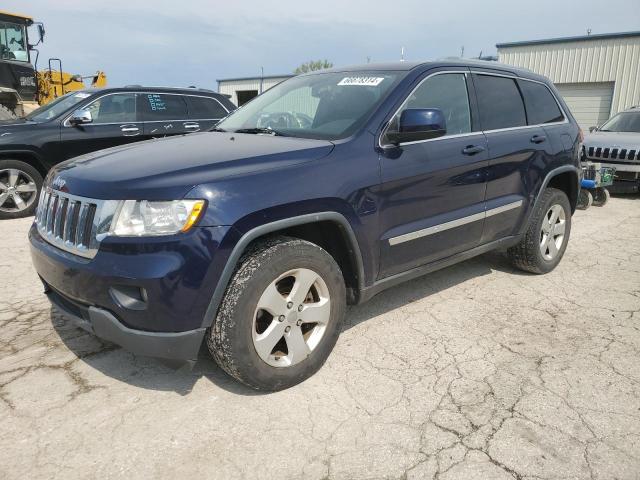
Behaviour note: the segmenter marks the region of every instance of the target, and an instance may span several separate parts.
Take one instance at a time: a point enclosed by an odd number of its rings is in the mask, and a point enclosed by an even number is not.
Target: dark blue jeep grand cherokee
[[[203,340],[222,369],[253,388],[277,390],[296,384],[316,372],[329,355],[339,335],[346,305],[362,302],[387,287],[496,248],[505,248],[515,266],[534,273],[547,273],[557,265],[566,249],[579,186],[578,149],[582,133],[550,81],[531,73],[495,63],[450,61],[417,64],[401,63],[329,70],[295,77],[272,88],[222,121],[214,131],[151,141],[96,152],[60,164],[48,175],[30,237],[33,261],[51,301],[84,328],[137,354],[185,360],[195,359]]]

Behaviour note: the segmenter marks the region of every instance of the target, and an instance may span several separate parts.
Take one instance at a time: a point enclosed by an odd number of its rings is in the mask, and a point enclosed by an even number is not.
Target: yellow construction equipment
[[[44,25],[40,22],[34,22],[33,18],[25,15],[0,11],[0,120],[9,119],[26,115],[37,108],[68,92],[88,88],[98,88],[106,86],[106,75],[102,70],[87,76],[69,74],[63,71],[61,59],[56,58],[49,59],[48,69],[37,72],[38,51],[35,47],[43,42],[45,33]],[[36,25],[39,39],[35,44],[29,43],[29,27]],[[33,53],[36,54],[32,65],[31,61]]]
[[[101,88],[106,87],[107,83],[106,73],[99,71],[90,76],[74,75],[62,71],[62,66],[60,61],[58,70],[51,68],[51,62],[54,60],[59,61],[59,59],[50,59],[50,68],[47,70],[37,72],[37,85],[38,93],[37,97],[39,105],[43,105],[69,92],[89,88]],[[84,83],[90,79],[90,83]]]

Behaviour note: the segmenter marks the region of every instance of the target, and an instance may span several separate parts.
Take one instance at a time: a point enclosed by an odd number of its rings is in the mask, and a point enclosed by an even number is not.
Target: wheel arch
[[[549,187],[556,188],[566,193],[570,203],[572,215],[575,211],[579,189],[581,170],[574,165],[563,165],[549,171],[542,182],[540,187],[536,194],[532,210],[537,206],[545,189]]]
[[[41,175],[43,179],[46,177],[48,170],[42,162],[39,156],[35,153],[31,151],[27,150],[17,150],[13,151],[0,151],[0,160],[15,160],[24,162],[30,165],[36,169]]]
[[[354,232],[348,220],[340,213],[330,211],[303,215],[275,221],[255,227],[244,234],[235,245],[227,261],[218,281],[204,317],[202,326],[207,328],[212,325],[225,292],[240,259],[250,245],[267,237],[277,235],[286,235],[309,241],[318,245],[327,251],[336,261],[342,270],[347,290],[348,303],[357,303],[360,293],[364,287],[364,268],[359,245]]]

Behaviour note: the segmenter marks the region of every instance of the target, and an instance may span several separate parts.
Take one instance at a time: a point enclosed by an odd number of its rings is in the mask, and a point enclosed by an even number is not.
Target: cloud
[[[216,88],[215,78],[258,74],[262,65],[267,74],[288,73],[305,60],[326,58],[338,65],[364,63],[369,56],[374,61],[398,60],[401,47],[405,47],[407,60],[419,60],[458,55],[463,45],[466,56],[493,53],[498,42],[584,34],[588,27],[596,33],[637,29],[637,20],[640,16],[640,3],[636,0],[582,1],[578,7],[575,3],[540,0],[532,7],[521,2],[462,0],[438,3],[415,0],[397,0],[393,2],[330,0],[315,2],[285,0],[269,2],[248,1],[230,2],[214,2],[202,0],[158,1],[93,0],[89,3],[70,0],[44,1],[4,0],[3,9],[25,13],[46,24],[47,32],[45,43],[41,48],[40,67],[51,57],[62,57],[65,70],[75,73],[88,74],[100,69],[106,71],[111,85],[137,84],[158,85],[193,85]]]

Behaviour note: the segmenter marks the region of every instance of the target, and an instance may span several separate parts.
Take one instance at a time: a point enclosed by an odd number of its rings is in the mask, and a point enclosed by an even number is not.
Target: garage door
[[[588,127],[600,125],[609,118],[613,93],[614,82],[609,82],[605,83],[555,84],[575,118],[584,131],[588,131]]]

